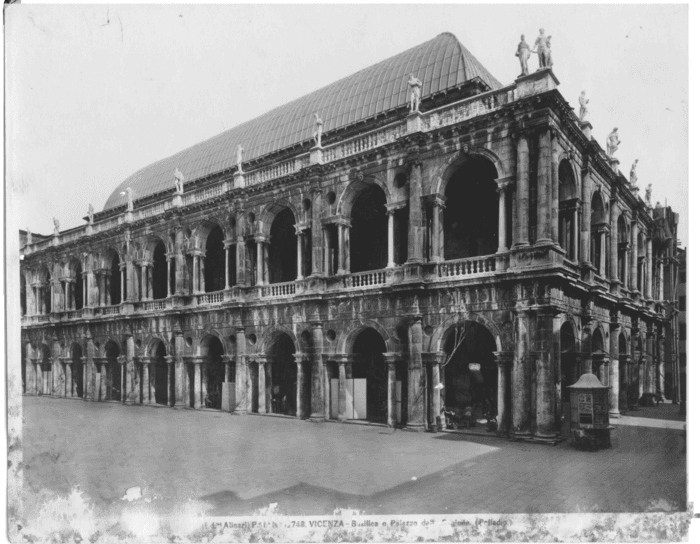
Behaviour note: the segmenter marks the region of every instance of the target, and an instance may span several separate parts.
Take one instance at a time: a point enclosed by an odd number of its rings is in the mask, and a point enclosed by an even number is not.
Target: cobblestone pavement
[[[259,416],[235,416],[219,412],[180,410],[24,396],[23,458],[25,486],[32,494],[44,489],[65,495],[76,485],[99,507],[119,508],[128,487],[140,486],[151,504],[166,512],[188,499],[200,499],[213,515],[246,514],[275,502],[282,514],[329,514],[337,507],[358,509],[369,514],[418,513],[484,513],[685,510],[685,433],[674,429],[620,426],[613,433],[613,449],[591,453],[574,450],[568,443],[549,446],[467,435],[414,433],[380,427],[334,423],[314,424],[293,419]]]

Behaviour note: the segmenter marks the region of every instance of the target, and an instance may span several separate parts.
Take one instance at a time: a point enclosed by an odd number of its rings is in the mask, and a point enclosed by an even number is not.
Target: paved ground
[[[24,429],[23,444],[25,488],[36,494],[43,489],[66,495],[77,484],[99,507],[120,508],[127,489],[139,485],[152,506],[167,512],[187,499],[198,499],[208,505],[210,514],[247,514],[275,502],[282,514],[328,514],[338,507],[359,509],[371,514],[414,513],[484,513],[685,510],[685,433],[675,429],[620,425],[613,433],[613,449],[592,453],[580,452],[563,443],[555,447],[511,442],[502,439],[452,434],[411,433],[380,427],[331,423],[317,424],[291,419],[257,416],[234,416],[218,412],[203,412],[31,397],[24,397]]]
[[[669,402],[665,402],[653,407],[639,407],[636,409],[625,412],[626,416],[679,421],[685,421],[686,417],[680,414],[680,406]]]

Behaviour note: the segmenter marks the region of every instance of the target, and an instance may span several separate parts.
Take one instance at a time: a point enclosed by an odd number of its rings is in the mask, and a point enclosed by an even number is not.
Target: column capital
[[[413,324],[417,322],[422,323],[424,317],[420,314],[411,314],[406,316],[406,318],[410,324]]]
[[[429,204],[433,206],[437,206],[444,209],[446,206],[446,199],[443,195],[435,193],[437,194],[432,194],[426,195],[421,197],[421,199],[424,203]]]
[[[294,359],[296,364],[303,364],[304,362],[308,362],[309,359],[307,354],[301,353],[295,353],[294,355]],[[323,357],[326,358],[326,356]]]
[[[498,366],[504,367],[508,367],[512,365],[513,361],[513,352],[509,351],[495,351],[493,352],[495,360]]]
[[[421,356],[422,362],[425,364],[438,364],[442,365],[445,364],[445,360],[448,355],[444,352],[423,352]]]
[[[401,361],[403,358],[401,353],[393,352],[386,352],[388,353],[383,353],[383,355],[384,359],[387,364],[394,364]]]
[[[175,358],[171,355],[166,355],[165,357],[164,355],[164,359],[166,363],[166,364],[170,364],[174,363]]]
[[[510,176],[506,176],[499,178],[495,179],[497,186],[497,190],[499,193],[506,190],[515,183],[515,176],[511,175]]]
[[[269,237],[264,235],[265,234],[258,233],[254,235],[254,241],[257,243],[269,243]]]
[[[321,329],[322,327],[322,322],[318,321],[316,321],[310,323],[310,327],[313,329]]]

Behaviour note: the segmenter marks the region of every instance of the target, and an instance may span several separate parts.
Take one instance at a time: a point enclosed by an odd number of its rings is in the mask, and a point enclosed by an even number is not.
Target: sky
[[[363,68],[448,31],[453,33],[504,86],[520,74],[515,49],[522,33],[531,46],[541,27],[552,37],[553,70],[560,82],[559,90],[577,112],[580,91],[586,89],[594,137],[602,144],[613,127],[619,127],[621,145],[616,155],[626,176],[637,157],[639,186],[653,185],[652,201],[670,204],[680,215],[679,237],[686,246],[688,238],[688,7],[683,5],[353,5],[228,5],[182,6],[12,5],[5,11],[6,95],[6,192],[17,227],[48,235],[53,229],[52,217],[59,218],[61,230],[82,225],[90,202],[99,211],[114,188],[136,170]],[[536,69],[536,57],[529,64]]]

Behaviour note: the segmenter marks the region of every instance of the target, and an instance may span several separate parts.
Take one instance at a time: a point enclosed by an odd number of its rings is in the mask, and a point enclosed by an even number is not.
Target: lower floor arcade
[[[634,328],[569,318],[563,313],[512,312],[513,319],[497,326],[492,318],[471,314],[462,320],[452,316],[438,325],[432,316],[411,315],[393,324],[393,330],[377,321],[366,321],[344,333],[336,333],[327,322],[309,323],[298,336],[291,328],[276,326],[272,332],[261,330],[259,343],[253,329],[240,326],[228,331],[209,331],[196,341],[180,331],[170,337],[141,339],[126,334],[122,342],[114,336],[101,342],[98,337],[64,346],[57,342],[24,343],[23,385],[25,394],[75,398],[86,400],[276,415],[323,421],[362,421],[419,430],[430,429],[449,423],[452,428],[476,427],[506,435],[553,440],[559,435],[568,401],[568,388],[585,372],[593,372],[610,390],[610,417],[635,406],[643,395],[664,393],[663,341],[658,341],[659,329],[651,325]]]

